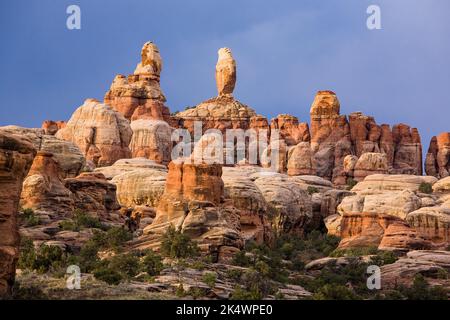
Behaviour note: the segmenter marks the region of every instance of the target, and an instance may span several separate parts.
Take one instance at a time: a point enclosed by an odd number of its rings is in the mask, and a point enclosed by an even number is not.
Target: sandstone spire
[[[162,69],[162,60],[158,48],[153,42],[149,41],[144,44],[141,53],[141,62],[137,66],[134,72],[135,75],[150,75],[159,76]]]
[[[235,87],[236,79],[236,63],[229,48],[221,48],[218,52],[218,61],[216,65],[216,83],[219,96],[226,95],[232,95],[233,91]]]

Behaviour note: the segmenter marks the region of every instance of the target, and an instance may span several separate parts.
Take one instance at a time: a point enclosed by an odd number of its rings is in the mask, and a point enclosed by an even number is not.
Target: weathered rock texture
[[[56,134],[56,137],[73,142],[78,146],[88,160],[92,161],[97,166],[106,166],[111,165],[117,160],[131,157],[131,153],[128,146],[131,140],[132,131],[128,122],[121,114],[112,109],[108,106],[93,99],[87,99],[85,103],[76,110],[64,128],[60,129]]]
[[[117,201],[116,194],[116,186],[113,184],[107,181],[104,175],[100,173],[83,173],[75,178],[69,178],[64,181],[66,188],[71,191],[71,197],[74,202],[74,206],[82,211],[90,213],[94,212],[98,214],[106,213],[120,209],[120,206]]]
[[[142,168],[133,167],[126,171],[117,175],[112,178],[111,182],[117,186],[117,199],[122,206],[129,207],[144,206],[157,207],[164,191],[166,181],[167,171],[165,168],[142,167]]]
[[[1,129],[7,132],[24,136],[31,140],[36,150],[51,153],[53,154],[53,158],[58,164],[60,171],[60,175],[62,178],[73,177],[77,176],[85,165],[86,161],[85,157],[76,144],[72,142],[59,139],[52,135],[46,134],[44,129],[25,128],[16,126],[1,127]]]
[[[425,164],[425,170],[427,175],[435,176],[439,178],[443,178],[449,176],[450,164],[450,132],[445,132],[433,137],[432,137],[426,157]]]
[[[15,278],[15,268],[19,252],[19,237],[17,223],[17,213],[22,186],[22,182],[29,170],[36,152],[31,142],[27,139],[18,135],[10,134],[0,129],[0,298],[9,294]]]
[[[302,142],[310,142],[310,136],[309,127],[307,123],[299,123],[297,118],[291,115],[282,114],[271,120],[270,129],[273,130],[279,130],[280,139],[285,140],[286,144],[290,146],[296,145]]]
[[[386,250],[396,250],[423,249],[428,248],[432,245],[430,241],[435,244],[439,242],[436,237],[440,234],[442,239],[443,224],[440,229],[435,229],[427,222],[426,213],[433,210],[436,197],[419,192],[420,186],[424,183],[434,184],[437,178],[427,176],[390,175],[376,174],[366,177],[363,181],[358,183],[352,190],[355,194],[343,198],[338,207],[340,217],[329,218],[326,222],[331,234],[340,233],[342,240],[339,246],[343,248],[354,247],[375,247]],[[426,232],[434,233],[434,239]]]
[[[209,252],[219,259],[233,252],[243,244],[239,231],[239,215],[237,209],[223,203],[223,191],[222,170],[221,165],[196,164],[177,161],[170,163],[165,189],[158,206],[155,219],[152,224],[145,228],[144,232],[148,238],[158,241],[161,234],[170,224],[198,241],[203,249]]]
[[[131,127],[133,134],[130,144],[131,153],[133,158],[138,157],[143,157],[155,161],[155,162],[167,165],[171,159],[171,149],[172,144],[171,139],[171,129],[167,122],[160,120],[137,120],[131,122]]]
[[[62,128],[66,125],[65,121],[60,121],[46,120],[42,123],[42,127],[41,127],[44,131],[45,134],[50,135],[55,135],[58,130]]]
[[[415,277],[419,274],[425,277],[426,281],[433,286],[443,286],[447,291],[450,287],[450,282],[447,277],[442,277],[441,274],[447,274],[450,270],[450,252],[446,251],[428,251],[419,250],[407,252],[406,257],[401,258],[394,263],[382,266],[381,271],[381,284],[382,288],[389,288],[394,289],[401,285],[407,286],[411,286]]]
[[[169,107],[165,106],[166,99],[161,90],[160,85],[160,75],[162,68],[162,61],[159,50],[155,44],[151,42],[144,43],[141,53],[141,61],[137,66],[133,74],[126,77],[122,75],[117,75],[114,80],[109,90],[104,97],[104,102],[122,114],[127,120],[150,119],[164,120],[168,121],[170,117]]]
[[[401,123],[392,127],[392,131],[388,125],[377,125],[373,117],[366,116],[359,112],[352,113],[347,117],[340,114],[340,104],[336,95],[330,91],[318,91],[310,111],[311,117],[311,147],[313,154],[312,161],[315,165],[316,174],[329,179],[338,185],[344,185],[349,178],[363,179],[368,174],[385,172],[401,174],[422,174],[422,148],[418,130]],[[376,160],[374,155],[365,155],[360,162],[356,177],[352,175],[359,158],[368,153],[386,154],[386,161],[379,156]],[[352,156],[356,158],[347,157]]]
[[[218,52],[218,61],[216,65],[216,81],[218,93],[219,96],[224,95],[231,95],[235,87],[236,81],[236,63],[229,48],[221,48]]]
[[[73,200],[71,197],[71,192],[64,186],[64,182],[59,173],[60,171],[58,164],[54,159],[53,154],[48,152],[38,151],[28,175],[24,181],[20,204],[24,208],[30,208],[34,210],[39,210],[49,212],[65,213],[73,211]]]

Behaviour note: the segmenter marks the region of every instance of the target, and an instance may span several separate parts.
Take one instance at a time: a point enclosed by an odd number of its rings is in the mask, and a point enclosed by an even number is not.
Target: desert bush
[[[36,258],[36,251],[34,247],[33,241],[30,239],[22,237],[20,243],[20,252],[19,259],[17,264],[17,268],[25,270],[33,270],[34,265]]]
[[[161,256],[150,250],[145,254],[145,255],[142,261],[141,268],[141,270],[145,272],[150,276],[154,276],[159,275],[164,266],[163,265]]]
[[[137,275],[140,270],[140,260],[138,256],[134,253],[128,253],[124,254],[118,254],[113,256],[109,261],[109,269],[115,270],[121,274],[123,278],[131,278]]]
[[[349,257],[356,257],[370,255],[375,255],[379,253],[377,247],[358,247],[360,248],[355,248],[337,249],[330,253],[329,257],[344,257],[342,256]]]
[[[327,284],[322,287],[321,287],[314,293],[313,298],[315,300],[355,300],[359,298],[358,296],[353,293],[350,289],[342,285],[329,285]]]
[[[22,211],[20,217],[21,222],[26,226],[29,227],[35,226],[40,224],[40,220],[39,218],[34,212],[31,208],[24,208],[26,209],[22,209]]]
[[[308,194],[311,195],[315,193],[318,193],[319,191],[317,187],[312,186],[308,186],[307,189]]]
[[[62,221],[59,225],[63,230],[78,231],[84,228],[95,228],[107,231],[108,227],[101,222],[99,218],[90,215],[82,210],[76,209],[73,214],[73,218],[69,220]]]
[[[357,183],[357,181],[356,181],[352,178],[348,178],[346,182],[346,186],[347,190],[351,190]]]
[[[175,229],[175,227],[171,225],[164,234],[162,238],[161,249],[161,253],[165,256],[173,258],[183,258],[194,257],[199,255],[199,249],[196,243],[191,240],[187,235],[185,235],[180,231]]]
[[[37,272],[43,273],[48,272],[51,268],[56,269],[60,268],[62,264],[66,257],[63,251],[60,247],[54,246],[41,245],[37,251],[35,260],[33,264],[33,269],[39,271]]]
[[[107,266],[100,266],[94,270],[93,273],[95,278],[101,281],[103,281],[111,285],[118,285],[123,279],[122,275],[118,272],[117,271],[112,269]]]
[[[422,182],[419,187],[419,191],[423,193],[430,194],[433,192],[432,185],[432,184],[424,182]]]
[[[208,272],[202,275],[202,281],[206,284],[211,288],[214,288],[217,280],[217,274],[213,272]]]
[[[437,286],[431,287],[426,280],[421,274],[415,276],[413,283],[411,287],[404,287],[400,288],[400,292],[409,300],[448,300],[448,292],[443,287]]]

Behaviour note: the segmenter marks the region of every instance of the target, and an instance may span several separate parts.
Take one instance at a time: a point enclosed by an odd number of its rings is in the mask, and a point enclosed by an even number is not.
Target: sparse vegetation
[[[352,178],[348,178],[346,182],[346,188],[347,190],[351,190],[357,183],[357,181],[356,181]]]
[[[194,257],[199,255],[199,249],[195,242],[194,242],[186,235],[185,235],[180,231],[175,229],[175,227],[171,225],[164,234],[162,238],[161,253],[165,256],[173,258],[183,258]]]
[[[159,275],[164,266],[163,265],[162,261],[162,257],[150,250],[148,250],[142,261],[142,268],[141,266],[142,271],[146,272],[149,276],[154,276]]]
[[[419,187],[419,191],[426,194],[431,194],[433,192],[432,185],[432,184],[424,182],[422,182]]]
[[[319,191],[317,187],[312,186],[308,186],[307,189],[308,194],[311,195],[315,193],[318,193]]]
[[[109,228],[103,224],[97,217],[94,217],[78,209],[73,212],[73,218],[70,220],[66,220],[59,223],[60,227],[64,230],[75,231],[79,231],[85,228],[95,228],[100,229],[105,231]]]
[[[22,211],[20,215],[20,219],[22,222],[26,227],[30,227],[35,226],[40,224],[40,220],[38,216],[35,213],[33,209],[29,208],[24,208],[26,209],[22,209]]]
[[[202,280],[205,284],[207,284],[210,288],[214,288],[217,280],[217,274],[213,272],[207,272],[203,275]]]

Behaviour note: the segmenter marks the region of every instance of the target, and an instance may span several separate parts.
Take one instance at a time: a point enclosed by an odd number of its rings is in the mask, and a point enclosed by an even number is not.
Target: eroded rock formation
[[[203,249],[214,255],[216,259],[221,259],[230,254],[243,245],[239,230],[239,217],[238,210],[230,205],[223,203],[223,182],[221,178],[222,172],[221,166],[216,164],[195,164],[182,161],[172,161],[169,165],[169,169],[164,193],[160,200],[153,223],[144,229],[144,233],[151,239],[158,240],[162,232],[171,225],[198,241]]]
[[[15,277],[15,268],[19,253],[19,238],[17,222],[17,213],[22,186],[22,182],[31,166],[36,152],[31,141],[23,137],[0,130],[0,298],[10,294]]]
[[[131,127],[133,134],[130,144],[131,153],[133,158],[137,157],[141,157],[149,159],[159,163],[167,165],[171,159],[171,151],[172,147],[171,136],[171,129],[167,122],[160,120],[137,120],[131,122]]]
[[[63,214],[72,212],[74,203],[71,197],[71,193],[64,185],[63,179],[60,175],[60,171],[59,166],[52,153],[39,151],[34,159],[33,164],[26,179],[24,180],[20,203],[22,207],[47,212],[54,212]]]
[[[44,129],[30,128],[26,128],[15,126],[8,126],[0,128],[3,130],[15,134],[25,136],[31,140],[36,150],[45,152],[52,153],[54,159],[58,164],[60,171],[61,178],[76,177],[85,166],[86,160],[83,154],[76,144],[70,141],[59,139],[52,135],[46,134]]]
[[[443,178],[449,176],[450,166],[450,132],[445,132],[433,137],[432,137],[426,157],[425,164],[425,170],[427,175],[431,175],[439,178]]]
[[[128,146],[131,140],[132,132],[128,121],[118,112],[108,106],[93,99],[87,99],[84,104],[77,109],[65,126],[56,133],[56,137],[62,139],[73,142],[78,146],[85,156],[87,160],[92,161],[95,166],[106,166],[111,165],[117,160],[131,157],[131,152]]]
[[[126,77],[123,75],[117,75],[114,80],[109,90],[104,97],[104,102],[119,112],[127,119],[131,121],[141,119],[152,119],[169,121],[170,117],[169,107],[165,106],[166,99],[160,88],[160,75],[162,68],[162,61],[159,50],[155,44],[151,42],[146,42],[141,51],[141,61],[137,66],[133,74]]]

